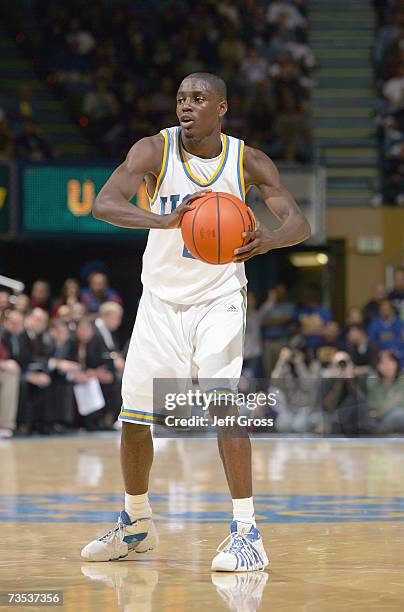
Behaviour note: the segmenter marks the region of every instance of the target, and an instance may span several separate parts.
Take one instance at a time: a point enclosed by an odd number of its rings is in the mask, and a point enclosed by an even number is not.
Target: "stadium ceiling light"
[[[301,268],[308,267],[318,267],[326,265],[328,262],[328,255],[324,253],[310,252],[306,252],[302,253],[295,253],[290,255],[289,258],[290,261],[293,266]]]

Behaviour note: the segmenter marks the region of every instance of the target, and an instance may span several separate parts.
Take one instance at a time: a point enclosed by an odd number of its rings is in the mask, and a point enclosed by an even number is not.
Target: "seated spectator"
[[[378,283],[374,288],[373,294],[371,299],[367,302],[363,308],[364,324],[366,329],[370,325],[371,321],[378,316],[380,304],[383,299],[387,298],[387,292],[384,283]]]
[[[52,312],[53,301],[51,297],[51,288],[49,282],[43,279],[39,279],[34,282],[31,291],[31,307],[32,309],[37,307],[43,309],[49,314]]]
[[[16,139],[16,155],[20,158],[35,161],[54,158],[54,154],[51,146],[47,139],[41,134],[36,126],[30,121],[25,121],[22,126],[22,130],[18,135]]]
[[[246,87],[249,87],[257,85],[263,82],[267,78],[268,72],[268,63],[264,58],[260,56],[255,48],[249,50],[246,57],[242,61],[239,69]]]
[[[106,406],[92,414],[84,417],[84,421],[86,428],[90,430],[101,429],[106,428],[105,421],[106,417],[118,409],[115,405],[108,405],[107,402],[109,395],[109,386],[114,383],[114,367],[110,356],[103,353],[102,344],[100,337],[96,335],[94,323],[90,317],[86,316],[78,321],[75,337],[75,342],[69,360],[78,362],[80,366],[80,370],[71,374],[70,378],[73,383],[83,383],[87,382],[92,378],[97,378],[100,382],[106,404]]]
[[[76,420],[76,412],[71,378],[80,371],[80,366],[78,362],[72,361],[71,357],[73,352],[73,343],[68,325],[66,322],[60,319],[53,319],[50,324],[50,334],[53,341],[52,350],[48,362],[48,366],[52,382],[50,390],[52,413],[52,425],[54,433],[63,433],[68,430],[74,428]]]
[[[392,304],[389,299],[383,299],[380,304],[379,309],[379,316],[374,319],[370,324],[368,331],[369,339],[375,343],[380,350],[392,350],[398,355],[400,360],[404,358],[404,324],[398,316]]]
[[[281,101],[277,116],[276,127],[275,131],[279,138],[282,149],[282,158],[289,162],[306,162],[311,160],[311,138],[309,120],[308,115],[305,109],[302,101],[297,99],[292,91],[283,87],[281,94]]]
[[[72,278],[68,278],[63,283],[59,299],[54,302],[52,306],[52,317],[57,316],[57,312],[59,307],[66,304],[69,305],[75,304],[76,302],[80,302],[80,285],[77,279]]]
[[[316,360],[311,360],[306,347],[302,346],[302,350],[293,350],[287,347],[281,349],[278,360],[272,372],[271,383],[271,390],[278,389],[283,392],[286,399],[285,404],[274,408],[278,413],[276,420],[276,430],[283,433],[301,433],[314,431],[321,425],[322,419],[321,411],[316,409],[316,402],[320,386],[320,363]]]
[[[15,297],[14,309],[20,312],[25,316],[29,311],[31,307],[31,302],[30,297],[26,294],[22,293],[18,295]]]
[[[320,304],[316,290],[309,290],[304,290],[302,304],[297,310],[296,318],[301,332],[306,340],[309,350],[314,351],[321,340],[326,321],[331,321],[331,313],[328,308]]]
[[[17,412],[18,406],[20,368],[17,362],[10,358],[10,354],[7,348],[0,340],[0,439],[12,437],[16,427]]]
[[[8,289],[0,288],[0,323],[3,319],[4,314],[11,306],[10,296],[10,292]]]
[[[39,110],[37,102],[33,98],[32,88],[24,83],[18,87],[18,95],[15,101],[15,110],[12,115],[13,122],[15,122],[16,128],[19,129],[25,120],[26,121],[35,122],[38,118],[38,114]]]
[[[268,7],[267,16],[268,23],[276,23],[281,15],[284,16],[288,28],[292,29],[301,28],[305,28],[307,24],[306,20],[294,4],[286,0],[275,0],[275,2],[271,2]]]
[[[105,302],[100,306],[99,315],[95,321],[96,331],[102,341],[104,353],[108,353],[111,359],[113,360],[116,371],[121,374],[123,372],[124,364],[124,360],[121,354],[120,348],[116,333],[122,323],[123,309],[121,305],[115,302]]]
[[[401,319],[404,319],[404,267],[400,267],[395,270],[394,277],[394,286],[392,290],[388,293],[388,297],[391,302],[398,313]]]
[[[117,98],[108,88],[107,83],[101,80],[97,82],[94,90],[87,93],[83,102],[82,111],[89,119],[93,123],[97,126],[107,126],[108,122],[118,113],[119,105]]]
[[[117,302],[117,303],[122,304],[122,300],[116,291],[108,286],[108,278],[106,274],[102,272],[94,272],[90,274],[88,279],[89,287],[82,289],[80,296],[82,301],[86,306],[89,313],[97,313],[102,303],[109,301]]]
[[[353,325],[363,325],[364,323],[364,318],[363,313],[360,307],[356,306],[354,306],[349,309],[347,314],[345,323],[349,327]]]
[[[348,330],[346,337],[346,349],[355,367],[355,372],[358,374],[364,374],[375,368],[379,352],[376,344],[369,340],[368,336],[364,327],[360,325],[351,325]]]
[[[371,418],[375,421],[376,425],[375,429],[379,433],[404,433],[404,377],[400,370],[400,364],[395,354],[390,351],[381,351],[376,367],[377,376],[370,376],[367,380],[367,396]]]
[[[247,302],[248,306],[247,311],[245,336],[243,370],[249,370],[252,378],[257,379],[263,377],[262,350],[261,327],[261,315],[259,309],[257,309],[257,299],[254,291],[249,290]]]
[[[265,376],[269,378],[276,362],[281,348],[288,343],[291,334],[295,311],[295,305],[288,298],[288,292],[286,286],[282,283],[278,283],[273,290],[268,293],[268,298],[260,308],[259,311],[262,323],[262,329],[264,345],[263,346],[263,357],[265,372]]]
[[[69,31],[66,36],[67,43],[75,48],[77,53],[80,55],[86,55],[92,51],[96,47],[96,42],[91,32],[82,28],[81,24],[79,19],[71,19]]]
[[[17,362],[21,370],[19,404],[17,418],[17,431],[21,434],[30,434],[34,431],[43,434],[51,433],[50,421],[48,388],[51,380],[47,372],[47,363],[49,354],[46,344],[41,342],[41,334],[45,331],[48,319],[46,312],[38,308],[29,321],[30,334],[36,336],[34,341],[24,329],[24,319],[23,314],[15,310],[7,311],[5,318],[2,339],[3,344],[6,348],[11,359]]]
[[[343,342],[340,337],[341,335],[340,325],[335,321],[328,321],[324,324],[322,337],[317,344],[315,351],[315,355],[321,366],[322,367],[326,367],[331,363],[335,353],[343,348]]]
[[[355,369],[349,354],[343,351],[338,351],[334,356],[330,365],[324,370],[321,388],[321,399],[324,412],[324,418],[325,432],[354,436],[371,431],[371,425],[369,420],[368,409],[363,379],[355,375]]]
[[[1,107],[0,110],[0,159],[4,160],[8,160],[14,157],[15,153],[15,136],[13,131],[10,125],[5,112]]]

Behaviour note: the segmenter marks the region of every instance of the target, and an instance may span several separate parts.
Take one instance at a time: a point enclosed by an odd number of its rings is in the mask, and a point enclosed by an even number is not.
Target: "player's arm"
[[[270,250],[297,244],[307,239],[311,233],[309,223],[297,205],[293,197],[282,184],[278,171],[268,156],[260,150],[249,147],[245,147],[243,167],[246,187],[253,185],[258,187],[266,205],[281,223],[280,227],[273,231],[268,230],[264,225],[258,222],[255,231],[244,234],[252,240],[245,246],[235,249],[234,262],[240,262],[245,261],[256,255],[265,253]]]
[[[164,146],[164,138],[160,133],[154,136],[143,138],[133,145],[128,154],[125,161],[115,170],[97,195],[92,211],[93,217],[121,227],[134,228],[172,229],[180,226],[182,217],[185,212],[193,208],[192,201],[201,195],[200,191],[188,197],[173,213],[165,215],[159,215],[133,205],[130,201],[137,192],[146,174],[152,174],[157,177],[161,168]]]

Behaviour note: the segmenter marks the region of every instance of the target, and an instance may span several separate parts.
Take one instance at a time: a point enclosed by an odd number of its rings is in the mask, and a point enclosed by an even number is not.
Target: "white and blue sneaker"
[[[211,570],[215,571],[244,572],[262,570],[268,565],[269,561],[265,551],[259,530],[250,523],[245,523],[233,520],[230,529],[230,533],[220,545],[217,549],[218,554],[213,558]]]
[[[96,562],[117,560],[126,557],[133,552],[139,553],[146,552],[155,548],[158,544],[158,535],[153,522],[151,518],[140,518],[132,522],[124,509],[118,517],[117,525],[100,538],[92,541],[83,548],[81,552],[81,557],[88,561],[96,561]]]

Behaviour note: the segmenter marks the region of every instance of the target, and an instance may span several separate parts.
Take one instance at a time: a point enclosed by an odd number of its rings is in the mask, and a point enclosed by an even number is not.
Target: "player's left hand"
[[[272,233],[256,219],[256,226],[254,230],[245,232],[242,234],[243,238],[248,238],[249,242],[245,246],[235,249],[234,254],[233,262],[238,263],[244,262],[257,255],[263,254],[276,247],[275,241],[271,238]]]

